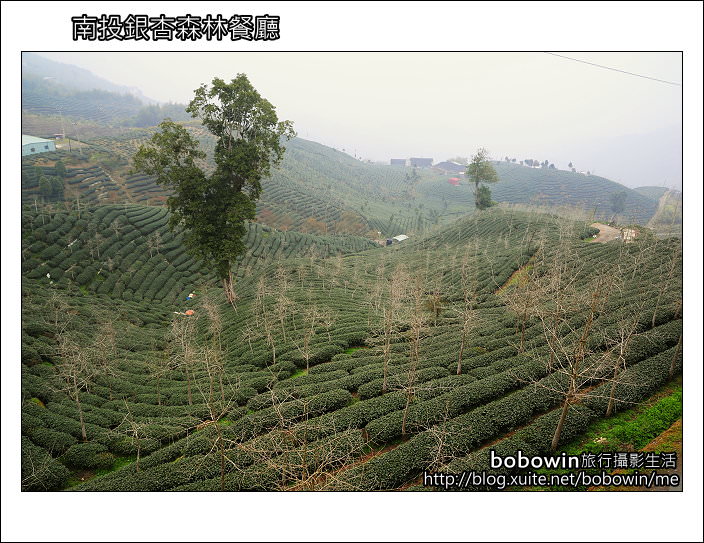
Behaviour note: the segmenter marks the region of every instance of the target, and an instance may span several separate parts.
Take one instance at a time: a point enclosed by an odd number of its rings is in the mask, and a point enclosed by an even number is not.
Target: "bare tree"
[[[640,317],[645,306],[645,302],[639,302],[631,311],[629,316],[619,322],[614,336],[606,339],[608,349],[606,353],[607,359],[610,359],[612,368],[611,379],[611,383],[607,408],[605,415],[609,417],[614,411],[616,399],[616,390],[620,380],[620,373],[625,370],[626,360],[626,356],[631,340],[638,334],[640,325]]]
[[[551,444],[551,450],[556,450],[571,403],[578,401],[585,386],[604,373],[605,357],[590,357],[589,340],[594,329],[595,319],[605,306],[613,284],[610,278],[610,270],[600,274],[586,274],[582,268],[584,264],[570,249],[568,244],[559,244],[552,256],[549,268],[534,284],[540,295],[541,303],[536,306],[536,314],[540,322],[549,352],[547,370],[554,373],[557,378],[551,381],[549,385],[542,382],[541,386],[550,387],[561,396],[561,414]],[[583,318],[575,320],[574,316],[586,308]]]
[[[65,332],[58,337],[58,348],[59,362],[56,367],[58,375],[63,386],[62,390],[75,402],[79,417],[82,440],[86,443],[87,437],[83,407],[81,401],[81,393],[87,389],[95,377],[99,374],[99,370],[91,359],[90,352],[81,345],[69,333]]]
[[[403,266],[398,266],[393,272],[386,291],[386,297],[382,304],[383,324],[383,378],[382,393],[385,393],[388,389],[389,364],[390,360],[392,342],[400,326],[404,320],[403,303],[407,294],[408,284],[410,277]],[[378,280],[385,281],[384,276],[378,276]]]
[[[117,352],[116,343],[116,332],[113,324],[108,315],[104,315],[99,325],[93,344],[93,354],[100,374],[108,377],[109,399],[113,399],[112,385],[113,385],[111,378],[115,376],[114,360]]]
[[[412,307],[410,317],[410,333],[409,337],[410,351],[410,362],[404,385],[404,392],[406,399],[402,420],[402,436],[406,436],[406,426],[408,411],[417,391],[417,375],[418,365],[420,361],[420,345],[425,325],[425,317],[422,306],[424,293],[423,284],[421,278],[416,278],[412,291]]]
[[[462,363],[466,342],[470,332],[475,326],[478,319],[477,312],[473,309],[475,295],[473,285],[470,286],[468,266],[466,256],[462,264],[461,276],[463,300],[462,304],[458,310],[456,310],[459,316],[461,325],[461,336],[460,347],[458,353],[458,358],[456,374],[459,375],[462,373]]]
[[[207,390],[201,387],[200,381],[194,382],[208,410],[208,419],[202,422],[199,427],[209,426],[214,428],[214,439],[212,443],[213,450],[217,451],[220,467],[220,491],[225,489],[225,478],[227,462],[226,444],[220,422],[236,404],[234,397],[237,388],[226,382],[225,365],[225,353],[222,342],[223,323],[220,309],[214,299],[212,291],[206,290],[201,297],[201,308],[206,318],[207,333],[200,342],[196,338],[197,362],[198,366],[207,376]]]
[[[320,422],[318,418],[310,418],[307,399],[294,400],[303,404],[300,414],[296,416],[288,415],[283,406],[294,399],[290,395],[272,392],[273,407],[278,419],[277,427],[268,433],[245,442],[230,442],[228,451],[235,451],[250,458],[252,462],[245,467],[239,465],[228,456],[233,471],[266,481],[267,489],[293,491],[318,490],[334,487],[340,474],[367,450],[367,442],[361,430],[354,428],[332,428]]]
[[[147,239],[146,244],[150,254],[150,258],[153,257],[154,250],[158,254],[162,245],[161,235],[159,231],[155,231],[152,235],[148,236]]]
[[[140,470],[141,449],[143,444],[143,440],[147,438],[147,428],[150,422],[141,422],[137,421],[132,413],[126,400],[124,401],[126,413],[123,419],[114,431],[120,434],[126,435],[130,439],[131,443],[136,449],[136,457],[135,468],[138,473]]]
[[[286,296],[286,290],[283,289],[283,285],[280,285],[281,287],[275,300],[273,311],[280,324],[283,338],[286,342],[286,321],[294,304],[292,300]]]
[[[115,218],[110,224],[109,226],[110,230],[112,230],[116,238],[117,237],[118,237],[123,227],[123,223],[122,222],[119,218]]]
[[[437,320],[443,308],[445,302],[438,290],[433,290],[424,303],[425,308],[433,314],[433,326],[437,326]]]
[[[195,318],[183,315],[176,315],[173,319],[168,334],[170,355],[173,366],[182,370],[185,374],[187,382],[187,392],[189,405],[193,405],[192,394],[192,374],[197,358],[197,351],[195,345]]]
[[[520,337],[517,351],[522,354],[525,350],[525,336],[528,323],[533,315],[533,310],[538,302],[538,292],[534,287],[530,270],[523,269],[519,271],[514,284],[508,285],[502,290],[500,294],[509,310],[516,316],[516,332],[520,331]]]
[[[312,304],[308,304],[301,312],[303,325],[300,331],[302,335],[300,339],[296,342],[296,346],[301,355],[304,359],[306,364],[306,371],[309,370],[310,359],[312,354],[310,342],[316,333],[316,328],[321,325],[321,315],[316,306]]]
[[[254,354],[253,353],[252,341],[257,339],[258,335],[256,331],[247,323],[243,328],[241,335],[242,339],[247,342],[250,349],[250,353]]]

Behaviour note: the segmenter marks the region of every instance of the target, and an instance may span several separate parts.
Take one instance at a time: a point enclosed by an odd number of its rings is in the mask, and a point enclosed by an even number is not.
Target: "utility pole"
[[[75,122],[73,123],[75,128],[76,134],[77,143],[80,143],[80,136],[78,132],[78,124],[79,123]],[[80,154],[83,155],[83,146],[81,145],[79,146]]]
[[[61,120],[61,130],[62,138],[64,138],[67,136],[66,135],[63,116],[61,107],[59,107],[59,111]]]

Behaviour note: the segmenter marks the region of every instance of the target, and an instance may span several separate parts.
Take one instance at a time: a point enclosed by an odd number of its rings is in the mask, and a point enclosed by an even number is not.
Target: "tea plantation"
[[[252,224],[247,235],[248,252],[237,265],[237,307],[230,306],[210,274],[184,252],[180,237],[168,232],[166,209],[136,205],[105,205],[71,212],[26,211],[23,215],[22,354],[22,486],[23,490],[126,491],[296,490],[301,489],[348,490],[418,489],[422,471],[486,469],[488,444],[499,451],[549,454],[569,378],[556,345],[570,352],[578,346],[586,372],[581,371],[560,438],[561,444],[584,432],[590,423],[640,403],[681,372],[681,257],[676,240],[641,239],[631,244],[583,242],[584,225],[551,216],[494,209],[466,217],[399,245],[381,248],[359,236],[314,236]],[[570,279],[558,303],[571,309],[555,321],[556,305],[547,313],[519,310],[531,291],[552,292],[555,265]]]
[[[293,230],[315,234],[349,234],[382,239],[404,234],[415,237],[473,212],[473,192],[465,179],[457,186],[448,183],[448,176],[436,170],[373,164],[356,159],[341,151],[297,137],[288,143],[283,162],[262,184],[263,194],[257,205],[257,221],[280,230]],[[77,200],[85,204],[128,202],[163,206],[170,192],[167,188],[157,185],[154,179],[130,170],[131,157],[148,138],[151,130],[123,130],[110,135],[91,137],[81,156],[64,150],[23,158],[22,200],[26,203],[42,202],[38,175],[55,176],[54,163],[59,159],[67,163],[63,198],[52,197],[47,201]],[[625,224],[646,224],[659,207],[653,199],[601,177],[545,168],[531,168],[513,164],[495,163],[500,182],[492,187],[493,200],[509,204],[525,204],[548,208],[569,206],[599,220],[609,220],[613,216],[609,198],[612,193],[626,192],[625,207],[618,220]],[[200,142],[203,149],[211,155],[215,139],[201,126],[192,122],[185,125]]]

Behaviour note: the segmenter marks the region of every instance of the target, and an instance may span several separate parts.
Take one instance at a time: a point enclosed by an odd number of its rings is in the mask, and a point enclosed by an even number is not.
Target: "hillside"
[[[609,195],[619,192],[626,192],[625,209],[620,215],[619,222],[645,224],[657,210],[657,203],[650,198],[615,182],[595,175],[586,175],[562,170],[538,168],[531,168],[515,164],[496,163],[496,169],[501,181],[491,188],[494,200],[515,203],[533,203],[539,205],[566,205],[575,206],[594,213],[594,219],[609,220],[613,214],[610,204]]]
[[[584,391],[569,411],[561,440],[564,444],[604,417],[615,365],[596,363],[613,348],[620,329],[635,325],[615,391],[616,412],[650,396],[681,369],[680,336],[681,277],[676,242],[645,240],[632,244],[592,244],[580,239],[586,225],[548,216],[495,209],[468,217],[402,245],[355,253],[363,244],[312,255],[300,250],[258,263],[239,279],[237,311],[225,303],[223,294],[202,281],[196,300],[175,302],[192,286],[187,276],[164,278],[169,261],[175,271],[194,271],[173,240],[149,256],[148,235],[165,216],[161,208],[102,206],[78,219],[76,212],[49,217],[26,215],[22,234],[29,243],[23,274],[22,463],[24,490],[72,489],[85,491],[311,489],[362,490],[408,488],[424,470],[484,469],[488,442],[503,452],[547,453],[559,413],[562,380],[539,318],[522,316],[517,303],[533,291],[549,287],[555,262],[575,283],[564,288],[562,303],[575,305],[558,328],[562,346],[573,345],[582,334],[590,340],[584,365],[594,371],[579,382]],[[106,244],[81,257],[82,261],[121,257],[118,276],[133,293],[128,298],[102,286],[93,269],[81,273],[94,279],[82,285],[67,272],[52,285],[43,270],[62,268],[72,256],[63,243],[75,235],[86,244],[94,237],[90,224],[108,228],[119,215],[129,223]],[[597,288],[610,288],[596,317],[583,302]],[[78,371],[86,386],[72,389],[71,371]],[[187,306],[195,311],[193,318],[172,313]],[[139,257],[146,265],[128,268]],[[309,238],[324,248],[325,238]],[[653,301],[655,284],[662,295]]]
[[[472,188],[465,182],[456,187],[448,182],[448,176],[431,169],[417,169],[365,163],[337,150],[296,137],[288,143],[283,162],[263,184],[263,192],[257,206],[257,221],[283,231],[293,230],[315,234],[334,234],[343,233],[382,239],[402,234],[414,237],[474,212]],[[73,153],[69,153],[65,144],[56,152],[23,158],[23,202],[30,204],[41,200],[36,165],[47,175],[53,175],[53,165],[58,158],[67,164],[64,198],[89,204],[126,202],[163,206],[169,193],[149,177],[132,171],[130,166],[132,154],[149,138],[150,130],[125,129],[110,136],[98,135],[74,145]],[[495,165],[501,181],[492,187],[493,199],[499,202],[525,204],[542,207],[571,207],[602,221],[612,218],[609,196],[617,192],[626,192],[625,211],[617,218],[618,222],[647,224],[659,206],[653,200],[607,179],[558,170],[528,168],[517,165],[500,163]],[[198,124],[188,123],[189,128],[200,140],[206,152],[212,153],[213,140]]]
[[[89,71],[75,66],[55,62],[31,53],[24,53],[22,59],[22,112],[27,115],[43,115],[60,117],[51,131],[22,131],[33,135],[50,137],[64,130],[73,138],[87,137],[86,131],[77,134],[76,122],[86,122],[112,126],[154,126],[167,117],[177,121],[185,121],[190,119],[183,104],[161,104],[144,96],[139,89],[117,85],[96,76]]]
[[[669,190],[664,187],[649,186],[647,187],[637,187],[632,190],[655,201],[659,201],[659,199]]]
[[[23,52],[22,57],[22,76],[28,76],[62,86],[77,91],[88,91],[97,90],[124,95],[129,94],[138,99],[140,103],[153,104],[155,100],[145,97],[139,89],[116,84],[95,75],[88,70],[69,64],[57,62],[33,53]]]
[[[471,210],[466,207],[464,201],[454,202],[446,196],[419,192],[424,183],[434,183],[437,177],[429,171],[419,171],[417,179],[411,180],[412,170],[364,163],[346,154],[316,143],[296,138],[287,144],[287,151],[281,166],[262,182],[263,192],[257,208],[258,221],[282,230],[296,230],[318,234],[347,233],[373,237],[389,237],[403,233],[414,235]],[[38,178],[35,166],[43,167],[46,175],[52,175],[56,159],[67,164],[66,194],[90,202],[106,199],[115,203],[123,201],[162,205],[169,193],[147,176],[132,172],[129,164],[134,153],[148,137],[148,132],[134,129],[112,137],[97,137],[86,143],[85,138],[80,145],[81,152],[68,152],[65,144],[58,152],[31,156],[23,158],[23,201],[29,203],[38,198]],[[94,193],[102,187],[85,182],[85,170],[95,171],[101,177],[110,180],[104,188],[103,196],[99,197]],[[212,151],[213,140],[197,126],[190,127],[200,137],[206,151]]]
[[[683,197],[682,192],[672,190],[668,190],[659,197],[657,211],[646,225],[655,231],[659,236],[668,236],[672,235],[682,237],[683,213]]]
[[[170,232],[167,225],[169,214],[165,208],[134,205],[105,205],[72,212],[27,211],[23,216],[22,269],[26,279],[39,279],[58,288],[78,288],[84,293],[106,294],[112,298],[138,302],[174,303],[196,288],[215,284],[214,279],[203,266],[186,253],[181,234]],[[312,255],[320,259],[379,247],[376,243],[362,238],[350,236],[317,236],[294,232],[277,232],[266,226],[252,223],[245,238],[248,250],[237,262],[234,272],[240,278],[251,274],[262,267],[283,259]]]
[[[83,91],[72,89],[37,76],[29,75],[23,75],[22,82],[22,110],[33,114],[64,115],[68,118],[83,119],[108,124],[116,124],[135,115],[143,107],[143,103],[137,98],[130,94],[120,94],[108,91],[97,89]]]

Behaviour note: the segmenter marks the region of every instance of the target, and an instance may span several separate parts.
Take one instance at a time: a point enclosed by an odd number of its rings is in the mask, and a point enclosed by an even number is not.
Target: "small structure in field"
[[[422,168],[431,167],[433,162],[433,158],[427,158],[411,157],[410,162],[411,166]]]
[[[22,156],[54,151],[56,150],[54,141],[27,135],[22,135]]]
[[[401,234],[403,235],[394,236],[393,239],[394,240],[398,242],[404,241],[404,240],[408,239],[408,236]]]
[[[433,168],[441,171],[444,173],[463,175],[467,168],[466,166],[452,161],[444,161],[433,165]]]
[[[621,236],[624,243],[628,243],[633,242],[636,238],[638,234],[638,230],[631,228],[624,228],[623,230],[622,228]]]

